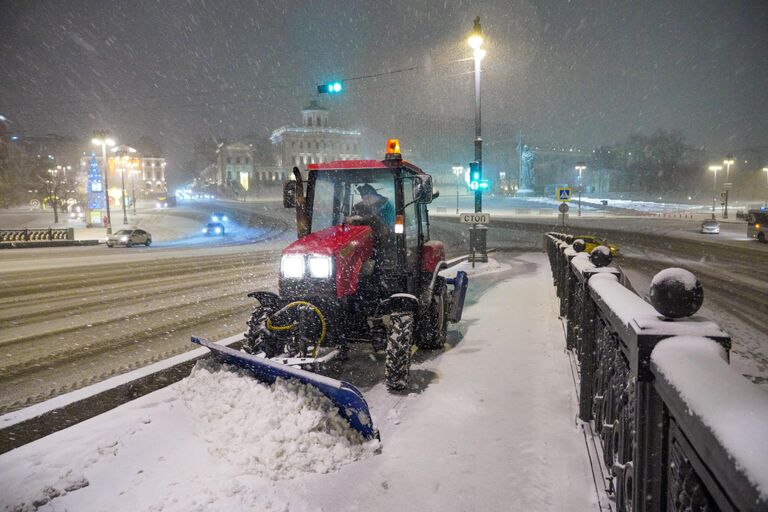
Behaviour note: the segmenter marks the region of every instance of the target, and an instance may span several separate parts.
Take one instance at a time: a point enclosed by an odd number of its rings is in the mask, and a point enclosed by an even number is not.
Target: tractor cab
[[[438,274],[447,267],[442,242],[430,239],[427,205],[438,195],[432,190],[432,177],[402,158],[398,140],[389,140],[384,160],[352,160],[309,164],[306,182],[298,168],[293,169],[294,179],[284,185],[283,205],[296,211],[297,239],[283,250],[280,263],[279,294],[256,292],[248,294],[259,302],[248,323],[244,346],[247,351],[293,366],[319,366],[338,355],[345,355],[350,341],[370,341],[376,351],[386,350],[386,378],[389,389],[406,389],[412,343],[423,349],[442,348],[448,323],[460,321],[468,280],[465,273],[459,271],[455,279],[448,279]]]

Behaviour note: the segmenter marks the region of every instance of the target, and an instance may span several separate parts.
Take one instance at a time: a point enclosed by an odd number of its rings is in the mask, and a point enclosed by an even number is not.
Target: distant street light
[[[583,162],[578,162],[575,167],[579,174],[578,179],[579,186],[578,187],[578,216],[581,216],[581,199],[583,184],[582,177],[582,173],[586,168],[586,164]]]
[[[735,162],[732,155],[728,155],[723,163],[726,167],[726,176],[725,197],[725,201],[723,218],[726,219],[728,218],[728,208],[729,194],[731,186],[730,184],[729,177],[730,166],[734,164]]]
[[[712,214],[714,219],[715,213],[716,202],[717,190],[717,172],[722,169],[722,166],[716,165],[709,166],[709,170],[714,172],[713,198],[712,209]]]
[[[766,176],[767,180],[768,178],[768,167],[766,167],[762,169],[763,171],[767,173]],[[768,201],[767,199],[766,204],[768,207]]]
[[[109,199],[108,168],[108,163],[106,155],[106,146],[114,146],[115,144],[114,140],[108,137],[107,131],[96,131],[92,142],[94,145],[101,146],[102,150],[102,159],[104,183],[105,200],[107,217],[107,234],[112,234],[112,229]]]
[[[456,213],[459,214],[459,192],[460,178],[464,171],[462,166],[454,165],[452,168],[453,173],[456,177]]]
[[[122,206],[124,217],[123,222],[124,226],[128,224],[126,201],[125,176],[126,166],[128,155],[137,152],[134,148],[124,145],[112,149],[113,151],[119,159],[120,163],[122,194]]]

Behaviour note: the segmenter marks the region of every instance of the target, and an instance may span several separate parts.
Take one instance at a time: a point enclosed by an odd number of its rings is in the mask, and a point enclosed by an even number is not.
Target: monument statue
[[[522,145],[522,135],[520,135],[517,151],[519,158],[519,186],[517,194],[519,196],[530,196],[534,194],[534,164],[536,156],[534,152],[526,145]]]

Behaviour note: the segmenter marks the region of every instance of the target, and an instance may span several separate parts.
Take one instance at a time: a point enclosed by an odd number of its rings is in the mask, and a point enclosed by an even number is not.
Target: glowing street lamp
[[[723,163],[726,167],[726,179],[725,202],[724,209],[723,218],[728,219],[728,212],[729,188],[730,188],[729,181],[729,176],[730,166],[734,164],[735,162],[732,155],[728,155]]]
[[[477,163],[480,174],[479,178],[482,178],[482,149],[481,126],[481,90],[480,86],[481,74],[481,62],[487,53],[482,47],[484,40],[479,15],[474,21],[474,25],[473,30],[467,40],[468,44],[473,50],[474,62],[475,94],[475,157],[474,159]],[[482,212],[482,191],[478,188],[475,192],[475,212]]]
[[[762,169],[765,173],[766,171],[766,177],[768,180],[768,167],[766,167]],[[767,200],[766,205],[768,205],[768,201]]]
[[[582,173],[586,168],[586,164],[583,162],[578,162],[575,167],[579,174],[578,179],[579,186],[578,189],[579,196],[578,197],[578,216],[581,216],[581,197],[583,185],[582,184]]]
[[[111,234],[112,230],[110,209],[109,200],[108,165],[106,154],[106,146],[115,146],[115,141],[109,137],[106,131],[98,131],[94,133],[94,138],[92,139],[92,143],[97,146],[101,146],[102,152],[102,157],[104,185],[107,220],[107,234]]]
[[[125,176],[126,164],[129,159],[129,155],[136,152],[134,148],[124,145],[113,148],[112,151],[119,157],[120,165],[122,188],[122,205],[124,216],[123,222],[126,226],[128,224],[126,204]]]
[[[722,166],[716,165],[712,165],[708,167],[710,171],[713,171],[714,175],[713,193],[713,197],[712,212],[714,219],[715,211],[716,200],[717,190],[717,171],[722,170]]]

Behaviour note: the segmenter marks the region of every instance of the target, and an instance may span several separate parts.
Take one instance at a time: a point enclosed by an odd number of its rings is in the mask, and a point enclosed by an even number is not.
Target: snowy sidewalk
[[[420,357],[412,370],[416,384],[411,395],[390,395],[381,382],[364,391],[382,438],[381,452],[342,467],[337,473],[303,474],[288,480],[271,480],[251,473],[212,450],[195,432],[192,413],[182,400],[178,384],[139,399],[109,413],[0,456],[0,507],[4,510],[20,510],[36,501],[40,510],[181,511],[205,510],[238,511],[274,510],[283,511],[494,511],[597,510],[597,500],[582,433],[576,424],[577,402],[548,263],[544,254],[498,255],[499,263],[491,264],[469,280],[473,303],[465,311],[459,332],[449,332],[450,348],[441,354]],[[234,446],[241,456],[254,449],[252,424],[230,424],[223,442]]]

